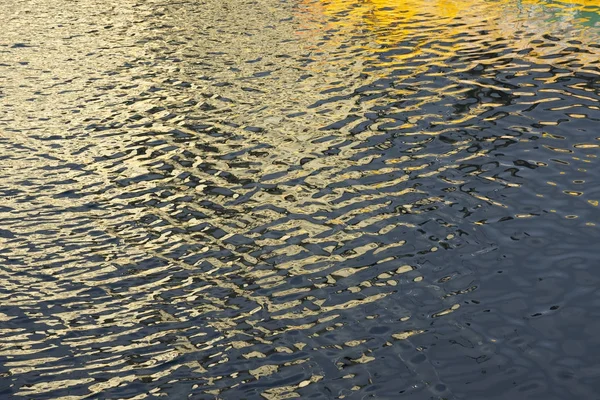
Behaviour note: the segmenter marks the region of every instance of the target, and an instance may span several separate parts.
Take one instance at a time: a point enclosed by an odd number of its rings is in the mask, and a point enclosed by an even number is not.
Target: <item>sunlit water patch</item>
[[[598,388],[598,282],[599,129],[600,2],[594,1],[391,1],[130,1],[112,2],[34,0],[8,4],[0,12],[5,27],[0,38],[0,222],[0,265],[3,281],[0,294],[0,392],[6,398],[220,398],[544,399],[595,398]]]

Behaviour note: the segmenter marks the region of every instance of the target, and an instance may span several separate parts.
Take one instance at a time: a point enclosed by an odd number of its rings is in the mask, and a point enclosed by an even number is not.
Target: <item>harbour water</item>
[[[600,390],[600,249],[600,164],[600,2],[593,0],[188,0],[28,0],[2,2],[0,43],[0,399],[139,399],[165,396],[174,399],[596,399]]]

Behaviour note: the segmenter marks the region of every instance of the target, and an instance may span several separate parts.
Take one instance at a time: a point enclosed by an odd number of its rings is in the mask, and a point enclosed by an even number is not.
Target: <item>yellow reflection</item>
[[[429,43],[434,41],[443,42],[461,34],[468,33],[475,36],[479,32],[484,31],[485,38],[508,39],[515,50],[527,48],[534,37],[546,34],[557,35],[564,39],[579,39],[589,43],[591,36],[598,36],[597,27],[600,23],[600,0],[499,0],[495,1],[473,0],[353,0],[303,0],[303,13],[308,12],[311,16],[299,15],[299,19],[307,23],[316,20],[328,21],[313,29],[327,32],[330,45],[338,45],[358,32],[374,42],[362,44],[374,53],[388,51],[390,46],[397,50],[406,45],[406,52],[398,51],[391,56],[395,62],[424,53],[451,56],[459,48],[449,43]],[[538,57],[548,53],[542,50],[532,55]],[[427,49],[422,48],[429,42]],[[585,58],[586,54],[578,54]]]

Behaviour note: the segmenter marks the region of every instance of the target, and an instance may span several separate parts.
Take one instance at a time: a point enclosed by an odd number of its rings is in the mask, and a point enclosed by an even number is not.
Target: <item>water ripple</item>
[[[593,398],[597,390],[596,332],[598,208],[597,129],[600,113],[598,3],[592,0],[548,1],[351,1],[329,0],[202,2],[150,1],[62,2],[35,0],[7,5],[0,13],[6,26],[0,40],[0,195],[0,265],[3,282],[0,291],[0,393],[7,398],[142,398],[158,396],[235,399],[334,398]]]

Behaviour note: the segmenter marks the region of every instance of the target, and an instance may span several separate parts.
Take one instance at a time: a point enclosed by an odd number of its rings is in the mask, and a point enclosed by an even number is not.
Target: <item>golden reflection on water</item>
[[[561,23],[568,24],[572,28],[596,25],[600,18],[600,2],[596,0],[443,0],[428,1],[424,0],[374,0],[356,1],[334,0],[301,0],[303,4],[315,12],[331,17],[340,17],[339,24],[345,26],[361,24],[367,29],[376,31],[389,30],[390,36],[397,35],[402,36],[402,24],[426,16],[436,18],[443,25],[454,19],[471,18],[478,18],[478,21],[489,21],[490,25],[519,27],[525,25],[533,25],[541,21],[551,24],[537,27],[541,30],[551,31]],[[382,36],[387,36],[383,31]]]
[[[595,138],[586,131],[597,108],[597,92],[583,81],[560,81],[597,65],[598,1],[337,1],[261,2],[78,1],[60,6],[51,0],[9,3],[2,59],[1,117],[2,192],[0,242],[6,277],[3,285],[0,342],[11,390],[24,396],[72,393],[73,400],[107,393],[119,399],[126,390],[176,396],[187,392],[233,399],[258,394],[270,399],[305,396],[305,388],[331,389],[341,398],[357,392],[362,399],[375,384],[451,397],[432,361],[421,362],[434,333],[458,332],[454,337],[472,344],[464,359],[491,354],[494,332],[477,332],[459,318],[479,309],[479,278],[499,275],[507,240],[528,240],[530,225],[512,225],[508,234],[502,228],[519,219],[557,230],[543,215],[538,198],[554,199],[551,213],[592,224],[589,209],[599,205],[594,188]],[[484,307],[502,306],[491,295]],[[516,364],[526,364],[525,356],[513,355]]]
[[[384,52],[391,46],[397,49],[407,45],[405,54],[393,56],[393,62],[399,62],[423,53],[451,55],[458,48],[433,46],[428,48],[422,47],[429,42],[443,41],[464,33],[467,26],[486,30],[486,39],[508,40],[517,49],[524,49],[531,46],[531,41],[544,34],[559,35],[562,40],[580,40],[586,43],[592,43],[600,38],[600,0],[567,0],[563,1],[545,0],[498,0],[494,1],[474,0],[408,0],[404,1],[388,0],[349,1],[343,0],[301,0],[304,6],[298,16],[302,20],[327,19],[327,23],[317,27],[324,32],[338,31],[340,40],[346,35],[358,32],[371,32],[372,43],[364,43],[373,53]],[[557,47],[546,51],[542,50],[530,54],[525,58],[535,58],[557,51]],[[407,36],[419,36],[419,43],[403,43]],[[583,61],[593,61],[595,54],[582,54]],[[420,23],[436,21],[435,25],[427,25],[420,29]],[[326,46],[333,46],[337,43],[333,39]],[[309,17],[303,13],[314,14]],[[563,42],[564,48],[569,45]]]

